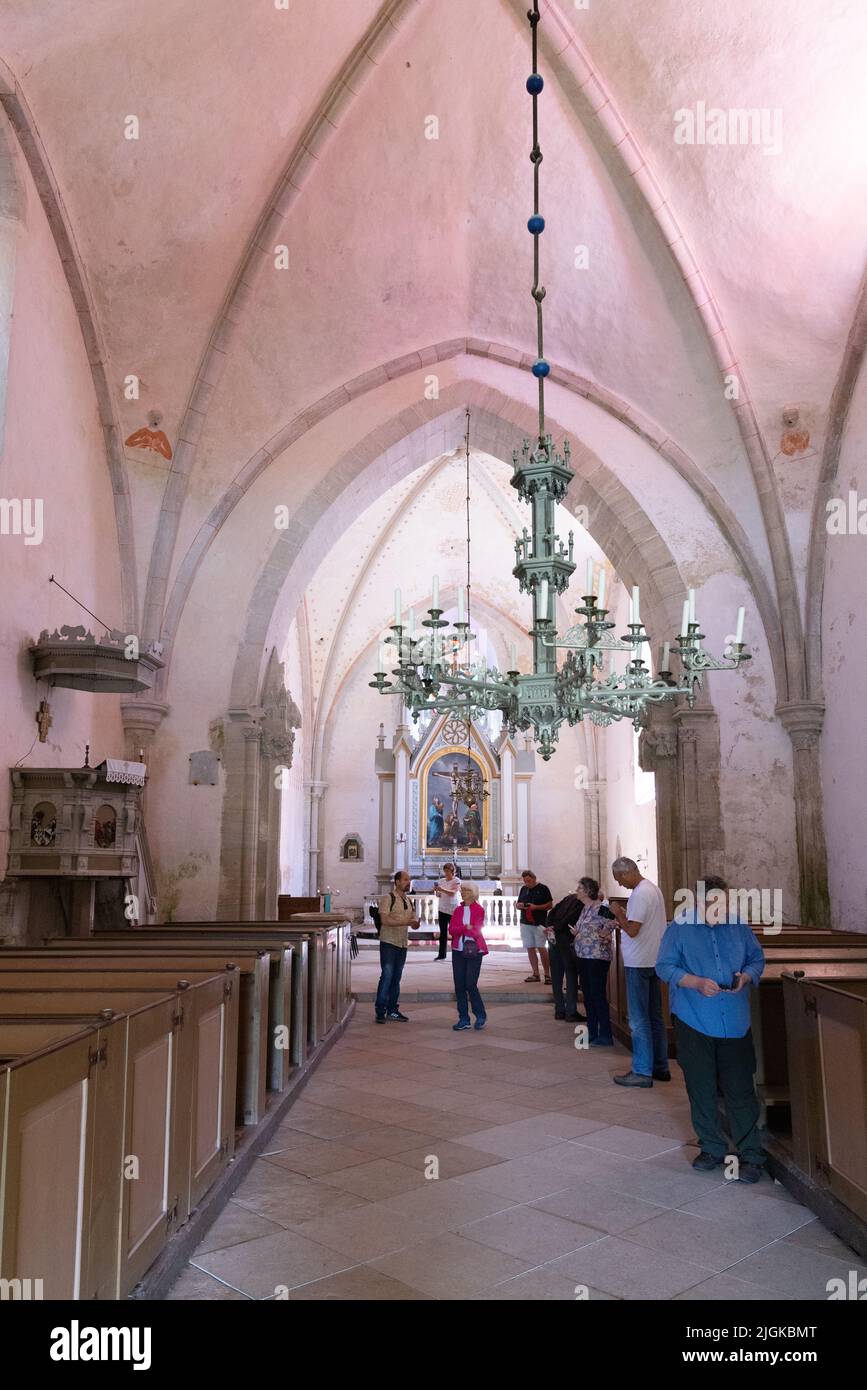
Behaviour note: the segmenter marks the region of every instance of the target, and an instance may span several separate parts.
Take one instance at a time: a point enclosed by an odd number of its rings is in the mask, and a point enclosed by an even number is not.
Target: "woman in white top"
[[[439,953],[434,959],[445,960],[448,936],[448,929],[455,909],[460,902],[461,884],[456,875],[454,863],[445,863],[443,867],[443,876],[434,887],[438,897]]]

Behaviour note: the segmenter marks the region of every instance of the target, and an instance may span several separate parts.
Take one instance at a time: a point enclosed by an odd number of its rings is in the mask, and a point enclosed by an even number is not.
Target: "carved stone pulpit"
[[[103,877],[137,879],[139,868],[136,835],[139,826],[145,770],[142,764],[128,764],[109,760],[98,768],[15,768],[11,770],[12,790],[8,875],[12,877],[94,878]]]

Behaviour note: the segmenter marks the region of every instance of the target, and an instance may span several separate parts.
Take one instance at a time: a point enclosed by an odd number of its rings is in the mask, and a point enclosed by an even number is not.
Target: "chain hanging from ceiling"
[[[513,574],[532,603],[533,673],[519,674],[513,643],[509,670],[503,672],[471,659],[469,539],[469,410],[466,435],[468,530],[468,561],[466,605],[462,586],[458,591],[458,615],[450,634],[439,603],[439,581],[434,579],[432,605],[422,625],[428,634],[415,637],[413,612],[405,626],[399,589],[395,594],[395,611],[390,638],[380,644],[378,668],[370,685],[383,693],[399,694],[415,719],[425,709],[463,719],[468,727],[468,779],[471,767],[471,723],[484,711],[499,711],[509,732],[532,731],[543,760],[551,757],[563,722],[573,727],[585,717],[602,726],[627,718],[639,730],[652,705],[682,697],[692,706],[707,670],[734,670],[750,658],[743,642],[744,608],[738,612],[736,633],[719,659],[705,651],[692,588],[684,602],[680,633],[663,645],[659,672],[654,678],[641,653],[649,639],[641,619],[639,586],[633,586],[629,631],[616,638],[604,604],[604,569],[596,593],[592,560],[587,562],[586,591],[575,614],[581,620],[557,637],[555,596],[564,594],[575,569],[573,533],[565,546],[556,531],[556,507],[563,502],[573,477],[568,440],[564,441],[562,457],[555,452],[545,419],[545,381],[551,370],[544,356],[543,307],[546,292],[540,281],[540,240],[546,225],[540,210],[539,98],[545,86],[538,67],[539,0],[528,13],[533,69],[525,84],[532,101],[533,213],[526,224],[533,239],[533,297],[536,318],[537,356],[531,369],[538,384],[538,435],[533,448],[527,438],[520,453],[514,450],[511,484],[531,512],[531,528],[516,539]],[[629,654],[623,672],[614,668],[615,655]],[[672,673],[670,656],[679,658],[680,673]],[[568,654],[558,667],[558,649]],[[487,793],[474,791],[472,800]]]

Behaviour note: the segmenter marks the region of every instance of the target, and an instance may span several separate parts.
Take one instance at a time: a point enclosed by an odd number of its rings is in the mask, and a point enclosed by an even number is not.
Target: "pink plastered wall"
[[[8,769],[16,764],[31,766],[81,766],[89,742],[92,765],[108,755],[123,755],[123,737],[118,697],[36,686],[27,648],[44,628],[83,624],[100,634],[103,629],[48,580],[51,574],[111,626],[122,626],[117,536],[111,486],[93,384],[77,316],[57,250],[36,191],[22,159],[16,162],[23,184],[23,217],[18,232],[14,273],[5,426],[0,473],[0,498],[42,501],[42,542],[27,545],[23,534],[0,534],[0,776],[0,876],[5,872],[11,790]],[[49,699],[53,721],[45,743],[39,742],[35,716],[40,699]]]

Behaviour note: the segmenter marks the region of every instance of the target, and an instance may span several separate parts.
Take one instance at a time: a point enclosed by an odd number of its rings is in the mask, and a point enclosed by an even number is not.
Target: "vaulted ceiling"
[[[196,537],[223,526],[253,475],[328,411],[350,407],[359,438],[370,393],[433,345],[463,339],[513,362],[532,350],[530,104],[523,86],[530,65],[525,0],[265,0],[153,0],[134,6],[127,0],[0,0],[0,58],[38,136],[84,274],[120,435],[126,440],[157,411],[174,458],[125,447],[136,534],[138,607],[153,635],[161,630],[164,603]],[[683,451],[735,512],[795,629],[812,495],[864,273],[867,97],[863,74],[867,13],[863,0],[689,0],[591,0],[587,8],[553,0],[543,4],[541,131],[547,355],[632,419],[654,422],[658,436]],[[774,140],[743,146],[677,143],[677,111],[697,105],[768,111]],[[782,409],[794,405],[811,439],[797,461],[781,453]],[[727,400],[720,374],[728,365],[739,379],[740,396]],[[132,373],[142,382],[139,400],[126,400],[122,383]],[[239,529],[238,545],[262,545],[260,535]]]

